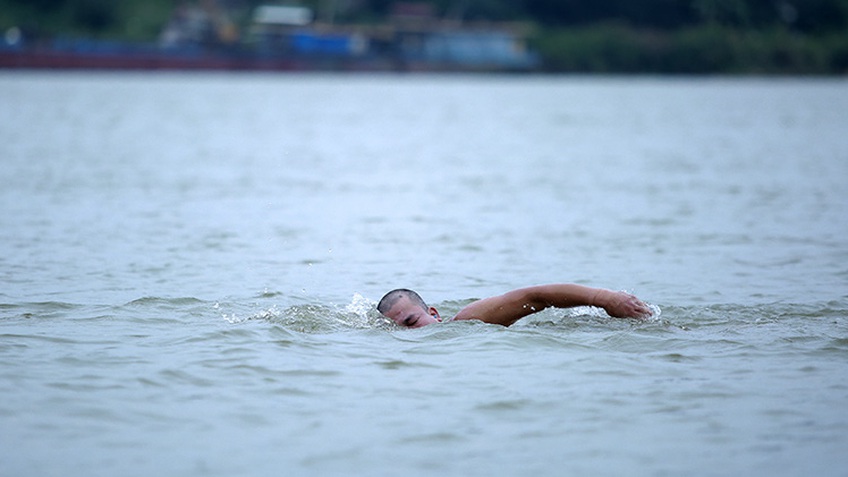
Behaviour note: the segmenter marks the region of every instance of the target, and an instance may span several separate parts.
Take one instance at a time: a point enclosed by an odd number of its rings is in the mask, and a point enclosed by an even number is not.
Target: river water
[[[473,475],[485,476],[848,475],[848,140],[848,81],[833,79],[474,76],[48,73],[0,73],[0,476]],[[448,323],[415,330],[399,329],[380,318],[373,307],[385,291],[400,286],[416,289],[446,316],[477,298],[547,282],[571,282],[630,291],[648,301],[657,312],[649,321],[613,320],[597,309],[546,310],[507,328],[471,322]]]

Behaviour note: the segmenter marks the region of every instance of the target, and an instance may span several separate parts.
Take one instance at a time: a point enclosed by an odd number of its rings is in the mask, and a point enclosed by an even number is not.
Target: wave
[[[59,301],[41,301],[39,302],[7,303],[0,304],[0,317],[5,318],[12,318],[33,319],[37,318],[52,319],[72,317],[77,316],[84,310],[91,308],[85,305]]]
[[[181,323],[203,321],[213,317],[234,325],[256,322],[267,322],[295,332],[310,333],[328,333],[349,330],[402,330],[376,310],[376,301],[357,293],[346,304],[312,303],[286,304],[291,298],[285,294],[266,291],[248,300],[238,298],[214,301],[187,296],[169,297],[145,296],[117,305],[85,304],[56,301],[0,303],[0,319],[63,319],[76,321],[99,320],[124,320],[141,323]],[[833,300],[819,303],[771,303],[749,304],[720,303],[697,305],[651,305],[654,315],[646,320],[611,319],[603,310],[591,307],[580,307],[569,309],[548,309],[520,320],[512,328],[552,329],[567,332],[574,330],[600,330],[657,329],[690,331],[711,330],[732,334],[744,328],[780,325],[787,336],[805,336],[807,325],[824,331],[834,338],[845,338],[845,319],[848,315],[848,300]],[[456,300],[434,304],[446,316],[452,316],[473,300]]]
[[[389,329],[395,326],[391,321],[381,315],[376,309],[376,302],[356,293],[350,303],[341,306],[337,305],[310,304],[294,305],[281,309],[276,305],[251,313],[244,314],[236,313],[223,313],[222,317],[231,324],[237,324],[252,321],[264,321],[279,325],[300,332],[308,332],[315,333],[337,331],[347,329]],[[220,309],[221,305],[216,303],[215,307]]]
[[[127,303],[126,306],[138,306],[142,307],[147,306],[170,307],[179,307],[189,305],[195,305],[205,303],[201,300],[193,297],[175,297],[169,298],[148,296],[133,300]]]

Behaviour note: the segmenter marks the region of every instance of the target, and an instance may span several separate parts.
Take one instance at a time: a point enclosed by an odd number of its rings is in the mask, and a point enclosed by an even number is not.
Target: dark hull
[[[238,71],[388,71],[401,69],[397,63],[379,59],[339,58],[327,57],[270,56],[204,53],[188,54],[153,53],[102,54],[44,50],[0,50],[0,68],[11,69],[103,70],[109,70]]]

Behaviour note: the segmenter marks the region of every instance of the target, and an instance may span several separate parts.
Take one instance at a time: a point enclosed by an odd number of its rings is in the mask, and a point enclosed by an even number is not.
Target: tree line
[[[530,20],[548,27],[584,26],[600,23],[617,22],[639,28],[676,29],[709,23],[740,28],[762,28],[780,25],[802,32],[819,33],[830,31],[844,31],[848,25],[848,1],[843,0],[602,0],[436,0],[432,2],[444,14],[460,14],[467,20],[482,20],[486,19],[504,21],[518,19]],[[368,0],[360,2],[362,10],[384,15],[394,2],[390,0]],[[318,4],[327,4],[326,0],[318,0]]]
[[[541,54],[543,69],[554,72],[715,73],[844,74],[848,71],[848,0],[447,0],[430,0],[429,4],[438,16],[466,22],[520,22],[529,26],[529,46]],[[0,0],[0,27],[3,31],[14,26],[37,36],[72,35],[138,41],[154,41],[176,5],[210,0]],[[339,23],[379,23],[390,13],[395,0],[301,0],[298,4],[312,7],[320,17],[330,16]],[[266,0],[217,0],[217,4],[225,7],[244,22],[256,5],[281,2]]]

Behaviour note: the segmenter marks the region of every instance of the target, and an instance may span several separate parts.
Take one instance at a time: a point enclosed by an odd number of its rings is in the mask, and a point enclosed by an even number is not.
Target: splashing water
[[[377,303],[369,299],[358,293],[355,293],[351,302],[344,307],[346,313],[337,316],[337,321],[345,325],[356,328],[371,328],[381,321],[384,321],[381,316],[375,313]]]
[[[347,305],[320,305],[310,304],[289,306],[282,309],[275,304],[259,311],[241,313],[237,312],[225,312],[221,314],[222,318],[230,324],[240,324],[255,320],[272,322],[301,332],[322,332],[355,329],[368,329],[381,328],[387,324],[387,320],[376,311],[376,302],[356,293]],[[217,311],[222,308],[221,304],[217,303],[212,307]]]

